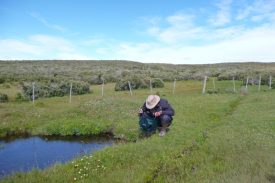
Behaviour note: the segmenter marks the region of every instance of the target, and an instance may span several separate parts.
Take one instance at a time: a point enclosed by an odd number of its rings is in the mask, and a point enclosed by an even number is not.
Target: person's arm
[[[174,110],[170,104],[167,102],[169,101],[163,100],[162,104],[161,102],[162,106],[161,104],[162,110],[162,114],[167,115],[174,116],[175,114]]]
[[[142,115],[146,110],[146,104],[144,102],[143,106],[139,109],[139,114],[137,115],[141,116],[142,116]]]

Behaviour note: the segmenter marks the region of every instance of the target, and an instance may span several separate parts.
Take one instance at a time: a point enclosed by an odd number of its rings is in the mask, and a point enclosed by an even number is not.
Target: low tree
[[[8,102],[9,98],[8,100],[8,95],[3,93],[0,93],[0,103],[3,103]]]

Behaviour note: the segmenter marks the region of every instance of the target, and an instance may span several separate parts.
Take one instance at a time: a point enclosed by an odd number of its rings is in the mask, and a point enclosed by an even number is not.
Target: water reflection
[[[40,137],[8,138],[0,140],[0,179],[9,174],[16,171],[29,171],[34,168],[42,169],[52,165],[57,162],[63,163],[76,157],[85,154],[90,153],[94,151],[113,144],[113,140],[104,138],[80,137],[55,137],[49,136],[47,137]]]

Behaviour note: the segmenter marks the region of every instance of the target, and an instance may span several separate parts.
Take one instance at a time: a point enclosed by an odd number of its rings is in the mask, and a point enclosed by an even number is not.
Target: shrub
[[[0,93],[0,103],[8,102],[8,95],[3,93]]]
[[[1,77],[0,80],[0,84],[4,83],[5,81],[5,79]]]
[[[47,97],[62,96],[69,94],[71,82],[67,81],[61,81],[57,82],[57,81],[53,83],[51,82],[39,82],[35,83],[35,87],[34,92],[35,98],[43,97]],[[90,93],[90,87],[88,83],[79,81],[73,81],[72,84],[72,93],[75,94],[79,95],[80,94]],[[33,92],[32,83],[28,82],[23,82],[22,87],[24,96],[29,99],[32,99]]]
[[[75,82],[72,83],[72,93],[75,94],[79,95],[82,94],[90,93],[91,91],[90,92],[90,87],[88,83],[75,81]],[[68,81],[67,83],[63,83],[62,87],[65,89],[66,88],[69,94],[69,90],[70,84]]]
[[[229,88],[225,89],[221,89],[217,88],[219,89],[209,89],[207,90],[207,94],[223,94],[227,93],[228,94],[232,94],[236,93],[236,91],[235,93],[233,89],[227,89]]]
[[[245,75],[241,73],[220,73],[222,74],[218,75],[217,79],[218,81],[227,80],[233,80],[233,76],[234,78],[234,80],[242,80],[246,79]]]
[[[130,82],[131,86],[132,89],[149,88],[150,86],[150,80],[148,79],[142,79],[137,77],[133,77],[133,78],[124,79],[120,79],[120,80],[116,82],[115,89],[115,91],[120,91],[129,90],[129,85],[128,81]],[[161,79],[157,78],[151,80],[151,84],[153,88],[160,88],[164,87],[164,83]]]
[[[244,80],[243,78],[243,85],[246,85],[246,81],[248,85],[258,85],[259,83],[259,79],[257,78],[248,78],[248,83],[246,77]]]
[[[99,85],[103,83],[103,79],[105,84],[106,84],[106,78],[103,78],[103,75],[101,73],[97,75],[92,77],[93,78],[87,78],[86,81],[90,84],[95,84]]]
[[[128,81],[130,82],[132,90],[133,89],[143,88],[147,88],[150,86],[142,79],[137,78],[134,78],[130,79],[120,79],[120,80],[116,82],[115,89],[115,91],[120,91],[129,90],[129,85]]]
[[[127,80],[120,79],[122,80],[117,81],[115,87],[115,91],[120,91],[129,90],[129,85]],[[134,89],[133,86],[132,89]]]
[[[41,97],[46,96],[47,90],[45,86],[43,84],[36,82],[34,88],[34,94],[35,96],[33,97],[37,98]],[[28,82],[23,82],[22,88],[23,90],[23,94],[26,98],[31,99],[32,99],[33,94],[33,90],[32,83]]]
[[[125,79],[120,79],[120,80],[116,82],[115,89],[115,91],[120,91],[129,90],[129,83],[130,81],[131,89],[145,88],[148,88],[148,86],[143,79],[135,78],[127,78]]]
[[[152,79],[151,83],[153,88],[163,88],[164,87],[164,83],[161,79],[157,78],[156,79]]]
[[[220,92],[218,89],[208,89],[207,92],[207,94],[216,94]]]
[[[3,87],[6,88],[11,88],[10,84],[3,84]]]
[[[25,97],[22,93],[18,92],[17,94],[16,92],[16,96],[15,100],[18,101],[25,101],[29,100],[29,99]]]

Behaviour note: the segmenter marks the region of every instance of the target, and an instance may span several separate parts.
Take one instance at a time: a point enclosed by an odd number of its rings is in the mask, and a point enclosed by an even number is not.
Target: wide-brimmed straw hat
[[[146,106],[148,109],[152,109],[153,108],[159,103],[160,99],[161,98],[157,95],[149,95],[147,99],[146,100]]]

